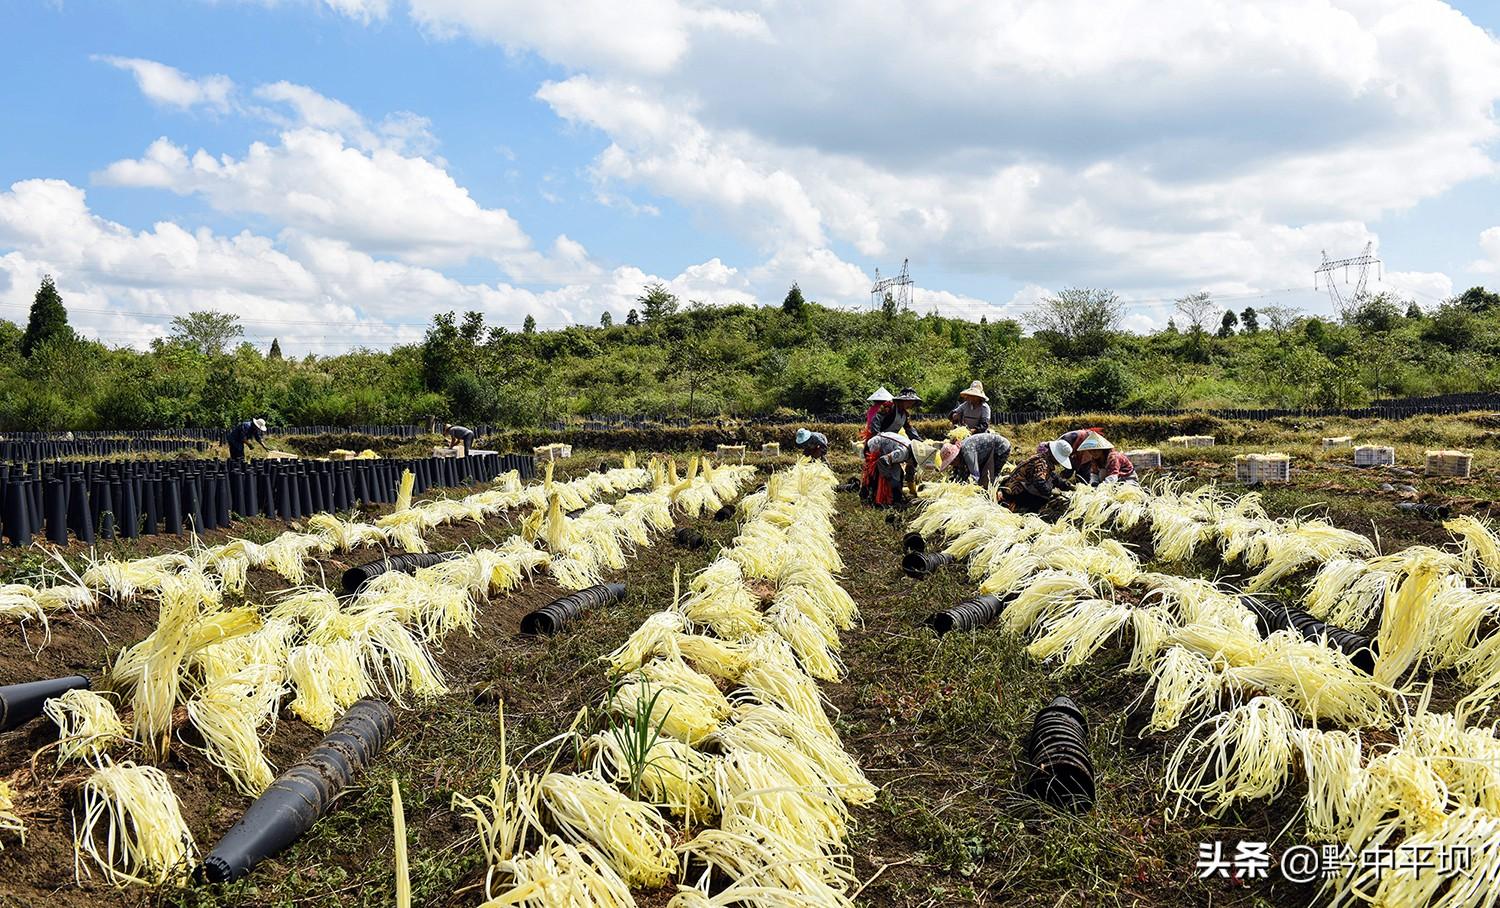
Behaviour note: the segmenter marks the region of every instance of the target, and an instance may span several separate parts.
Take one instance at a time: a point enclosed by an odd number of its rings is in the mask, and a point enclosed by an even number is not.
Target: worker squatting
[[[937,468],[955,478],[995,488],[998,499],[1012,510],[1038,512],[1057,491],[1069,489],[1073,483],[1136,482],[1136,471],[1131,461],[1096,428],[1078,429],[1038,445],[1034,453],[1021,462],[1007,475],[1001,475],[1013,452],[1013,443],[990,427],[991,410],[981,382],[975,381],[959,395],[958,405],[948,414],[953,427],[936,454]],[[924,456],[924,439],[913,423],[915,409],[923,400],[911,387],[893,395],[883,386],[867,399],[869,406],[860,436],[865,457],[860,496],[876,506],[901,506],[908,491],[914,495],[917,465]],[[826,455],[829,446],[824,434],[799,428],[794,442],[802,452],[817,459]]]

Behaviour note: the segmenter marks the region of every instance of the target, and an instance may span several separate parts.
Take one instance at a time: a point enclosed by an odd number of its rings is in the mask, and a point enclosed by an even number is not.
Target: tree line
[[[934,410],[948,405],[973,378],[983,381],[996,410],[1078,410],[1236,406],[1351,407],[1379,398],[1500,389],[1500,295],[1477,286],[1428,310],[1386,293],[1360,298],[1338,320],[1310,316],[1284,306],[1227,307],[1205,292],[1179,298],[1167,328],[1145,336],[1122,331],[1123,301],[1105,288],[1068,288],[1043,299],[1021,320],[973,321],[897,310],[893,300],[871,312],[840,311],[810,300],[793,284],[779,306],[716,305],[680,300],[661,284],[647,285],[623,320],[604,312],[598,325],[539,332],[530,316],[518,332],[487,323],[482,312],[444,313],[434,318],[422,341],[385,351],[361,350],[328,356],[283,357],[278,340],[265,353],[245,341],[237,316],[208,310],[181,316],[145,350],[110,346],[78,336],[69,325],[64,302],[49,277],[37,292],[26,326],[0,321],[0,430],[147,428],[223,425],[256,414],[281,424],[399,423],[435,416],[459,421],[531,426],[591,413],[667,417],[852,412],[876,386],[915,387]]]

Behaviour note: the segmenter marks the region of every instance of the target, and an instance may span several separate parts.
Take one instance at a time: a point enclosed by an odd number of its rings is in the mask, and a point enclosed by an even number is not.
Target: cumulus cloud
[[[212,75],[199,78],[192,77],[173,67],[152,60],[102,55],[92,58],[133,74],[141,92],[152,102],[184,110],[200,107],[219,112],[227,112],[230,108],[235,83],[225,75]]]
[[[1479,242],[1483,255],[1470,266],[1472,270],[1483,273],[1491,273],[1500,272],[1500,225],[1486,229],[1480,234]]]
[[[725,35],[764,41],[769,34],[759,14],[753,10],[715,8],[710,4],[687,4],[671,0],[638,0],[627,4],[608,0],[553,0],[545,5],[518,0],[412,0],[411,16],[439,36],[463,34],[502,45],[513,52],[529,50],[571,66],[601,65],[648,73],[670,71],[689,50],[696,35]]]
[[[607,140],[592,166],[601,194],[617,196],[642,187],[730,225],[762,248],[850,245],[865,257],[914,257],[1036,282],[1089,281],[1127,287],[1202,285],[1234,290],[1300,285],[1324,249],[1354,252],[1373,234],[1367,223],[1498,170],[1489,150],[1500,133],[1500,43],[1439,0],[1275,0],[1249,5],[1143,0],[1110,4],[1021,0],[945,7],[940,15],[918,3],[851,3],[769,4],[756,8],[764,30],[752,33],[673,31],[685,43],[648,66],[538,39],[529,48],[576,73],[542,86],[537,95],[570,123],[596,128]],[[468,2],[418,2],[419,15],[483,33]]]
[[[483,207],[437,163],[382,147],[366,150],[350,144],[337,132],[307,127],[284,132],[277,144],[253,143],[243,157],[215,156],[201,149],[191,154],[163,137],[152,144],[141,158],[116,161],[95,176],[105,185],[166,189],[179,194],[200,196],[220,211],[262,215],[290,227],[344,241],[373,254],[383,254],[422,264],[453,264],[477,257],[504,263],[510,256],[531,251],[531,242],[518,223],[503,209]]]
[[[576,280],[540,292],[502,283],[464,283],[433,269],[371,256],[342,241],[291,229],[271,238],[246,231],[227,237],[202,228],[192,232],[168,221],[137,232],[90,211],[84,190],[60,180],[26,180],[0,193],[0,246],[12,250],[0,256],[0,305],[8,314],[23,313],[44,273],[54,275],[69,307],[72,322],[86,333],[113,343],[142,346],[163,333],[169,317],[208,307],[241,314],[248,338],[265,344],[276,335],[287,350],[329,351],[362,344],[381,346],[420,339],[424,323],[440,310],[483,311],[492,323],[518,327],[528,314],[550,328],[576,323],[594,324],[604,309],[623,316],[647,283],[662,281],[681,297],[719,303],[752,301],[741,275],[715,258],[673,276],[657,276],[632,267],[582,269]],[[586,258],[586,250],[562,237],[554,254]]]

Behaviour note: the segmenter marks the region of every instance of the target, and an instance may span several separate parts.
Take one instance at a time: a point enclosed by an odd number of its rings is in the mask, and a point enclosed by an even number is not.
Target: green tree
[[[1397,299],[1384,293],[1363,298],[1345,314],[1345,322],[1364,331],[1382,333],[1392,330],[1403,317],[1403,311]]]
[[[1252,335],[1258,333],[1259,327],[1258,314],[1254,307],[1247,306],[1241,314],[1240,319],[1244,333]]]
[[[1500,307],[1500,293],[1492,292],[1481,286],[1476,286],[1470,288],[1456,298],[1458,303],[1471,312],[1482,313]]]
[[[676,313],[679,307],[679,299],[669,291],[667,287],[659,282],[655,282],[646,286],[642,295],[637,298],[637,302],[641,304],[642,313],[646,322],[651,323]]]
[[[788,315],[799,318],[803,313],[805,303],[803,295],[797,282],[793,282],[782,303],[782,311]]]
[[[1423,317],[1423,313],[1417,302],[1414,300],[1409,303],[1404,317],[1409,320],[1418,320]]]
[[[885,319],[890,320],[894,319],[897,314],[897,305],[894,297],[890,292],[886,292],[883,297],[881,309],[882,314]]]
[[[68,322],[66,309],[50,275],[46,275],[34,297],[30,310],[27,327],[21,341],[21,354],[29,359],[36,350],[49,341],[64,341],[73,339],[75,335]]]
[[[268,352],[268,358],[272,360],[280,361],[283,357],[281,348],[279,344],[279,338],[274,338]]]
[[[537,324],[533,314],[527,314],[523,322],[523,333],[529,335],[536,334]]]
[[[606,310],[601,315],[600,323],[601,327],[608,328],[613,326],[613,318],[611,313]]]
[[[1226,338],[1234,336],[1238,322],[1238,318],[1232,310],[1226,309],[1223,314],[1217,336],[1221,338]]]
[[[1073,355],[1096,352],[1108,346],[1119,327],[1123,304],[1115,293],[1107,289],[1069,287],[1051,296],[1043,297],[1025,319],[1035,333],[1049,339],[1054,350],[1062,355]]]
[[[464,360],[466,351],[461,342],[454,312],[435,314],[432,325],[426,332],[420,353],[422,383],[424,388],[431,391],[443,391]]]
[[[213,310],[192,311],[186,315],[173,318],[170,328],[171,338],[208,356],[219,356],[231,341],[244,335],[238,315]]]
[[[640,323],[640,317],[636,308],[631,308],[628,312],[626,317],[625,324],[628,326],[638,326]]]

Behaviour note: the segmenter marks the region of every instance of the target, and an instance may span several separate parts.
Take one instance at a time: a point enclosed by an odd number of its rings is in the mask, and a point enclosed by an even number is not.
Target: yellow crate
[[[1427,475],[1466,478],[1470,476],[1472,459],[1472,455],[1465,452],[1450,450],[1428,450],[1425,456],[1425,471]]]
[[[1395,464],[1395,447],[1372,445],[1361,445],[1354,448],[1354,462],[1356,466],[1386,466]]]
[[[1274,482],[1279,483],[1290,482],[1290,456],[1279,453],[1235,455],[1236,481],[1248,484],[1257,484]]]

